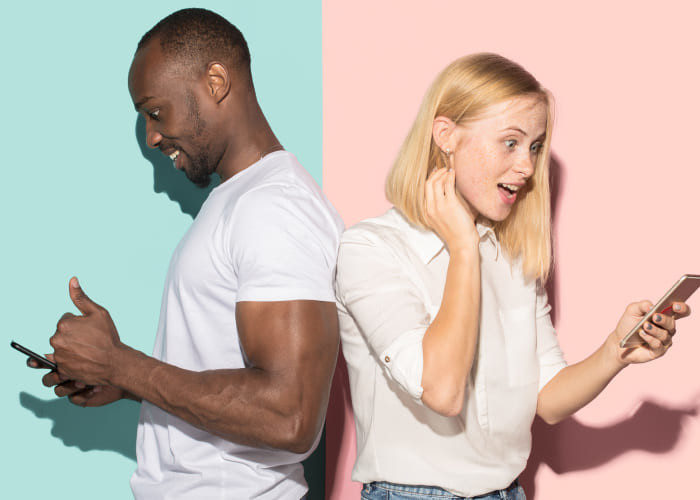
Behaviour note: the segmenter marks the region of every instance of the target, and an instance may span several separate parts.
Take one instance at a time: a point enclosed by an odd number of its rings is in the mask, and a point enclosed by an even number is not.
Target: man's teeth
[[[179,154],[180,153],[179,150],[177,150],[168,156],[173,161],[175,161]]]

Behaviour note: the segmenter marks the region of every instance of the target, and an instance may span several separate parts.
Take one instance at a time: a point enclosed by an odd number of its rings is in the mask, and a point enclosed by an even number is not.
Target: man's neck
[[[217,168],[217,172],[223,182],[260,160],[264,156],[275,151],[282,150],[282,146],[269,125],[256,100],[248,111],[246,120],[234,120],[227,125],[232,132],[226,149]]]

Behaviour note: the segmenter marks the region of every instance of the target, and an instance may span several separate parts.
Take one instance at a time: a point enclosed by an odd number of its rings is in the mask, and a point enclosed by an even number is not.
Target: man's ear
[[[434,119],[432,132],[434,141],[439,148],[446,153],[448,149],[454,152],[455,148],[453,133],[456,127],[455,122],[448,118],[443,116],[438,116]]]
[[[231,84],[228,71],[225,66],[217,62],[212,62],[208,64],[207,73],[207,84],[210,94],[215,100],[218,105],[221,101],[226,97],[230,91]]]

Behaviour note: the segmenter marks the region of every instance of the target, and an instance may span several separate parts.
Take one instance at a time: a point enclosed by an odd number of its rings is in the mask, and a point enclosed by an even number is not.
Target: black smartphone
[[[53,371],[57,371],[57,365],[53,362],[46,358],[34,352],[18,343],[14,341],[11,341],[11,347],[19,351],[33,359],[39,363],[43,367],[51,369]]]

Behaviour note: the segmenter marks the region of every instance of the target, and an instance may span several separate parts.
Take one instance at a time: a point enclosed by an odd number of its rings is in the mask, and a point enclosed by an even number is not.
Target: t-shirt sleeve
[[[272,185],[258,188],[243,195],[237,202],[228,235],[231,261],[238,279],[237,301],[275,301],[302,300],[335,301],[333,281],[339,234],[338,226],[321,202],[305,189],[291,185]]]
[[[539,381],[539,391],[563,368],[567,365],[557,339],[556,333],[552,323],[550,315],[551,307],[548,302],[546,291],[542,287],[538,287],[536,301],[537,348],[537,353],[539,361],[540,372]]]
[[[423,363],[422,339],[431,321],[431,317],[418,288],[411,280],[407,270],[402,269],[389,249],[380,241],[346,233],[341,242],[338,258],[338,267],[336,281],[337,300],[354,320],[360,333],[386,373],[416,400],[420,400],[423,390],[421,386]]]

